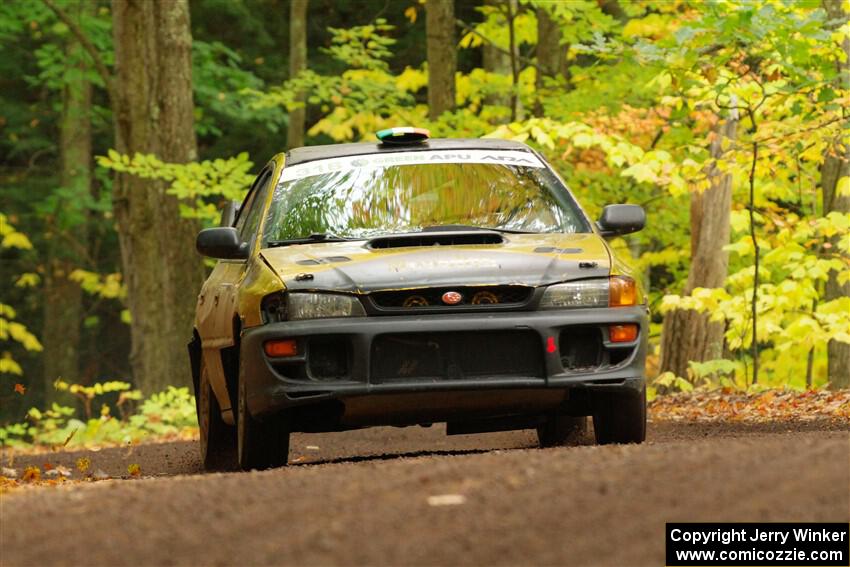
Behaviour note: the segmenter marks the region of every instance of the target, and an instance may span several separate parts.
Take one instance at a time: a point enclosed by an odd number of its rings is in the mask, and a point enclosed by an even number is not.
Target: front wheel
[[[273,416],[263,421],[257,421],[248,413],[245,382],[240,378],[239,384],[237,429],[238,433],[238,459],[240,467],[244,470],[261,470],[283,466],[287,464],[289,448],[289,429],[285,419],[279,416]]]
[[[197,411],[200,434],[200,450],[203,467],[207,471],[224,470],[231,470],[235,468],[237,451],[236,428],[225,423],[222,418],[219,404],[212,390],[207,370],[202,358],[200,369],[200,377],[197,395]]]
[[[645,387],[639,392],[606,392],[597,394],[594,406],[593,422],[596,440],[598,444],[614,444],[641,443],[645,440],[646,432],[646,392]]]

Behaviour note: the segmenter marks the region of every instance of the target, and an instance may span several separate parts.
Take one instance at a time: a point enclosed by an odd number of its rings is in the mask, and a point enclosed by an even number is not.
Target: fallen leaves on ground
[[[463,505],[466,501],[466,497],[461,494],[442,494],[440,495],[433,495],[428,497],[427,500],[428,505],[433,507]]]
[[[825,419],[850,421],[850,390],[837,391],[815,390],[804,391],[784,390],[769,390],[761,392],[742,392],[726,388],[708,391],[698,391],[660,396],[649,403],[649,417],[654,421],[694,421],[701,422],[734,421],[768,422],[773,421],[811,421]]]
[[[77,444],[69,444],[80,430],[80,428],[73,430],[63,442],[55,444],[40,444],[18,445],[6,448],[0,445],[0,451],[4,452],[11,451],[19,455],[27,455],[62,451],[66,449],[75,450],[88,450],[95,451],[106,448],[123,447],[130,449],[135,446],[180,441],[196,441],[199,436],[198,428],[189,428],[178,433],[171,433],[163,435],[149,435],[141,439],[134,439],[130,441],[114,442],[98,440]]]
[[[66,481],[66,478],[62,476],[56,478],[36,480],[30,480],[26,481],[22,479],[19,480],[0,475],[0,496],[16,488],[27,486],[54,486],[62,484]]]
[[[94,480],[107,480],[111,478],[109,474],[104,471],[100,469],[98,469],[90,476]]]
[[[44,475],[47,477],[53,477],[57,478],[62,477],[67,478],[72,476],[71,470],[63,466],[59,465],[48,470],[46,468]]]
[[[11,467],[0,467],[0,495],[17,488],[41,486],[55,486],[65,484],[78,484],[109,480],[114,478],[100,468],[94,469],[92,461],[86,457],[79,457],[76,462],[76,472],[64,466],[45,463],[43,472],[38,466],[27,466],[19,477],[19,470]],[[130,464],[127,469],[129,475],[122,478],[141,478],[141,466],[137,464]]]
[[[39,468],[34,466],[30,466],[26,468],[22,477],[22,481],[29,482],[36,482],[41,480],[41,472]]]

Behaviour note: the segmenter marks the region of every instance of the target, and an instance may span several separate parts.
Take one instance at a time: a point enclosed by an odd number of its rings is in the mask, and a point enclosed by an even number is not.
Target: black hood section
[[[371,249],[383,249],[413,247],[471,245],[492,245],[504,243],[504,237],[499,233],[491,231],[455,232],[447,232],[435,231],[381,236],[373,238],[367,242],[367,247]]]

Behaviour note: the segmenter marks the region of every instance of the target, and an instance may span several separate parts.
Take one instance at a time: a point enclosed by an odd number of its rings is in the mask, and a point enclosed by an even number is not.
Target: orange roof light
[[[633,306],[637,304],[637,290],[635,281],[631,278],[626,276],[613,276],[609,278],[609,307]]]

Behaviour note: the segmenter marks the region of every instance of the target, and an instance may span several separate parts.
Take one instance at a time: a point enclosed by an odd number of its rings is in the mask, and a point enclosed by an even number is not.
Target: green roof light
[[[430,131],[424,128],[404,127],[395,127],[378,131],[376,135],[379,140],[385,144],[415,144],[423,142],[430,138]]]

